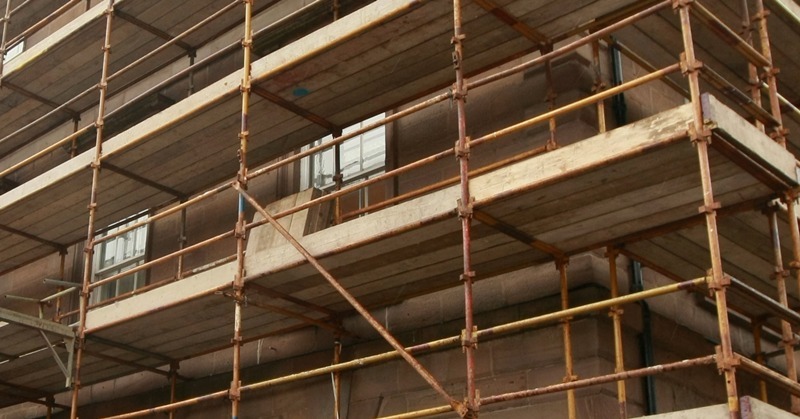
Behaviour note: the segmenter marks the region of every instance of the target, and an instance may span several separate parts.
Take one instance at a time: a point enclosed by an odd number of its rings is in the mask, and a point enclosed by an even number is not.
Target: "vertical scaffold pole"
[[[755,361],[762,365],[766,365],[765,358],[762,346],[762,331],[764,319],[756,318],[751,321],[752,332],[754,343],[754,357]],[[759,392],[759,399],[763,402],[768,403],[768,395],[766,381],[762,378],[758,378]]]
[[[621,322],[623,310],[620,306],[616,305],[609,310],[609,315],[612,319],[614,340],[615,358],[615,373],[625,372],[622,327]],[[612,247],[607,247],[607,255],[609,266],[609,276],[610,294],[611,298],[615,298],[619,297],[619,288],[616,261],[619,253],[617,249]],[[627,401],[625,381],[620,379],[617,383],[617,393],[619,408],[619,418],[624,419],[628,418],[627,409]]]
[[[238,200],[238,214],[236,227],[237,253],[237,271],[233,284],[235,305],[234,320],[233,355],[233,364],[232,379],[229,392],[229,397],[231,401],[231,417],[235,419],[239,417],[240,406],[242,326],[242,313],[244,300],[245,255],[246,237],[245,198],[239,193]],[[239,159],[240,165],[236,184],[241,191],[247,191],[247,154],[249,134],[249,112],[251,85],[252,22],[252,14],[253,0],[242,0],[245,7],[244,33],[242,42],[243,52],[243,74],[240,88],[242,97],[241,116],[241,129],[239,135]]]
[[[70,418],[77,419],[78,407],[78,399],[80,388],[80,372],[86,338],[86,319],[93,273],[94,236],[97,206],[97,199],[101,165],[103,134],[104,136],[104,120],[106,104],[108,73],[111,50],[111,35],[113,22],[114,0],[108,0],[108,5],[106,11],[106,23],[104,41],[102,48],[103,56],[100,81],[98,85],[99,94],[98,113],[96,124],[96,137],[94,158],[91,164],[92,174],[92,183],[90,195],[87,235],[86,239],[82,288],[79,300],[79,318],[76,343],[77,349],[75,357],[75,366],[73,377],[71,409]]]
[[[775,282],[778,300],[782,306],[789,308],[786,284],[786,279],[789,274],[784,268],[778,224],[777,209],[775,206],[770,206],[767,211],[768,218],[773,251],[774,271],[771,277]],[[793,381],[797,382],[797,376],[795,354],[794,335],[791,324],[785,320],[781,320],[782,343],[784,348],[785,359],[787,370],[787,377]],[[791,394],[791,411],[795,414],[800,414],[800,398]]]
[[[689,83],[694,116],[690,136],[697,150],[703,196],[703,204],[699,209],[705,216],[711,264],[709,287],[715,295],[720,342],[717,359],[717,366],[724,375],[726,383],[727,402],[730,419],[739,419],[740,412],[735,370],[736,358],[732,348],[726,291],[731,279],[724,274],[717,226],[717,210],[721,205],[714,198],[708,148],[711,140],[711,133],[704,124],[700,92],[699,74],[703,64],[696,59],[690,17],[692,1],[683,0],[673,0],[674,7],[679,10],[684,49],[682,66]]]
[[[752,63],[748,61],[748,82],[750,85],[750,92],[751,98],[756,105],[762,106],[761,83],[761,79],[756,66]],[[742,30],[741,34],[744,40],[751,45],[753,44],[753,26],[750,17],[748,2],[748,0],[741,0]],[[764,131],[764,124],[758,120],[755,120],[755,124],[760,130]]]
[[[4,69],[5,56],[7,49],[7,39],[8,27],[10,22],[11,14],[11,0],[6,0],[5,12],[4,13],[3,18],[2,39],[0,39],[0,85],[2,85],[2,80],[5,74]]]
[[[59,253],[60,258],[59,271],[59,280],[64,281],[66,280],[66,271],[65,266],[66,262],[67,250],[62,248]],[[56,322],[60,322],[61,318],[63,302],[61,295],[56,299],[55,306],[55,310],[53,315],[51,319]],[[60,291],[64,290],[64,286],[58,286],[56,291]]]
[[[341,371],[336,371],[331,373],[334,401],[334,412],[333,419],[340,419],[341,405]],[[342,345],[340,336],[336,335],[334,343],[333,365],[339,364],[341,360]]]
[[[592,63],[593,71],[595,74],[595,80],[592,89],[592,94],[596,94],[604,90],[606,86],[603,80],[601,68],[600,55],[600,45],[599,41],[594,41],[592,44]],[[596,103],[596,108],[598,124],[598,132],[603,133],[607,130],[606,124],[605,107],[605,102],[601,100]]]
[[[553,111],[556,107],[556,103],[557,95],[554,84],[552,60],[547,60],[545,64],[546,90],[546,96],[545,100],[548,105],[548,111]],[[556,135],[557,135],[557,121],[555,116],[548,120],[549,136],[547,146],[549,150],[553,150],[558,147]],[[553,48],[552,44],[548,44],[542,48],[542,53],[547,53],[552,52]]]
[[[564,381],[565,383],[574,381],[578,379],[574,372],[573,354],[571,332],[571,317],[566,317],[561,320],[562,326],[562,333],[564,349],[565,373]],[[569,294],[567,268],[568,263],[568,259],[556,259],[556,266],[559,272],[560,282],[560,289],[561,309],[565,310],[569,308]],[[567,391],[568,419],[577,419],[576,397],[574,388]]]
[[[773,117],[778,124],[770,135],[781,145],[786,146],[786,131],[783,126],[777,87],[777,79],[778,69],[774,67],[767,25],[767,12],[764,7],[763,0],[756,0],[756,13],[754,17],[754,21],[758,22],[758,27],[761,50],[761,54],[768,60],[769,66],[765,69],[765,73],[762,77],[767,83],[769,94],[770,109]]]
[[[471,239],[472,199],[469,187],[469,172],[470,140],[467,135],[466,118],[466,85],[463,72],[463,43],[465,36],[462,30],[462,0],[453,0],[454,24],[454,35],[451,41],[453,45],[453,62],[456,78],[452,93],[453,99],[456,104],[458,120],[458,140],[455,146],[455,153],[459,162],[461,194],[458,203],[458,212],[462,227],[463,272],[460,278],[464,286],[465,320],[465,328],[462,333],[462,346],[466,359],[466,393],[465,413],[462,417],[477,417],[479,408],[479,398],[476,386],[475,359],[475,352],[477,348],[476,329],[473,320],[473,292],[472,288],[475,274],[472,270],[471,255]]]

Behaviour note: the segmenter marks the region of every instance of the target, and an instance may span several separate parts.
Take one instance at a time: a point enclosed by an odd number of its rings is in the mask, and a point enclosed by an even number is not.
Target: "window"
[[[148,229],[148,225],[142,226],[99,244],[94,250],[93,282],[107,278],[130,269],[145,262],[146,256]],[[97,288],[92,294],[92,302],[97,303],[134,290],[146,284],[146,271],[139,271]],[[119,223],[98,237],[102,237],[118,231],[146,219],[147,213],[134,216]]]
[[[13,45],[7,48],[3,60],[4,63],[9,61],[19,55],[24,51],[24,39],[19,41]]]
[[[385,167],[385,128],[382,126],[350,139],[341,144],[339,148],[341,169],[343,177],[343,185],[353,184],[369,178],[383,172]],[[334,156],[335,149],[331,147],[301,160],[301,189],[313,187],[323,190],[331,190],[334,186],[335,165]],[[342,133],[347,134],[383,119],[386,115],[380,114],[345,129]],[[358,207],[363,207],[369,204],[369,188],[359,190]],[[327,136],[311,144],[312,147],[330,141],[333,137]]]

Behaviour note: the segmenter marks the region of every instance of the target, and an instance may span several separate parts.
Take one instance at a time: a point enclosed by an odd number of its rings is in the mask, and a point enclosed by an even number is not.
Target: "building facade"
[[[166,2],[153,0],[6,0],[0,75],[0,301],[0,417],[162,417],[364,418],[368,417],[607,418],[682,412],[690,417],[782,417],[800,413],[795,355],[800,279],[800,232],[796,217],[798,121],[800,5],[790,0],[608,0],[561,2],[521,0],[323,0]]]

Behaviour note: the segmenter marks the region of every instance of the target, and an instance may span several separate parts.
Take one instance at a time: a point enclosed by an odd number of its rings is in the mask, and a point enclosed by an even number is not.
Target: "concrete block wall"
[[[548,111],[545,75],[542,67],[528,72],[515,75],[492,84],[490,88],[470,90],[467,102],[467,131],[473,139]],[[397,164],[401,166],[453,146],[458,137],[456,115],[454,105],[449,102],[442,102],[425,111],[402,119],[393,124],[392,135],[397,143]],[[545,144],[549,138],[548,123],[543,123],[499,139],[488,145],[476,147],[471,151],[470,160],[471,170]],[[591,88],[593,79],[588,67],[588,63],[580,54],[574,54],[554,63],[554,88],[558,95],[557,107],[587,95]],[[594,108],[588,108],[558,118],[557,136],[558,144],[562,146],[597,133]],[[450,159],[444,159],[399,177],[399,193],[405,192],[458,175],[458,166]]]
[[[478,389],[485,396],[562,383],[564,372],[561,327],[554,323],[528,331],[479,342],[477,365]],[[442,401],[404,361],[399,360],[342,373],[343,418],[367,418],[441,405]],[[554,311],[559,305],[557,273],[551,263],[480,281],[476,285],[476,323],[483,328]],[[246,367],[242,379],[245,384],[331,364],[333,337],[328,332],[309,327],[298,332],[246,344],[242,352]],[[463,326],[460,288],[454,288],[374,311],[373,315],[382,320],[403,344],[410,345],[458,334]],[[242,417],[265,418],[309,418],[332,417],[333,395],[330,375],[243,394]],[[82,409],[82,417],[95,417],[154,406],[168,401],[169,390],[165,378],[143,373],[92,386],[82,396],[88,405]],[[663,363],[713,353],[714,342],[696,332],[709,321],[697,313],[675,322],[662,316],[659,299],[688,307],[695,302],[690,294],[678,293],[652,300],[656,363]],[[656,377],[658,412],[665,412],[718,404],[725,399],[724,383],[714,366],[667,373]],[[575,370],[580,379],[610,373],[614,370],[611,320],[605,311],[573,319]],[[193,379],[178,385],[179,400],[228,388],[230,379],[230,351],[223,351],[181,363],[180,373]],[[589,254],[574,258],[570,263],[571,305],[576,306],[607,297],[607,261],[595,255]],[[483,407],[482,418],[566,417],[566,394],[558,393]],[[464,390],[464,357],[459,347],[417,356],[450,393],[460,398]],[[616,387],[614,383],[577,390],[580,418],[616,417]],[[361,319],[352,316],[343,322],[358,337],[344,339],[343,361],[390,350]],[[642,367],[638,337],[641,332],[640,314],[636,305],[628,305],[623,318],[625,364],[628,369]],[[205,402],[179,412],[179,417],[218,418],[230,417],[229,404],[225,399]],[[644,397],[641,380],[627,380],[630,416],[644,415]],[[9,413],[0,410],[0,418],[31,418],[43,415],[40,410]],[[757,394],[753,378],[739,374],[742,394]],[[789,397],[771,388],[769,401],[785,407]],[[623,290],[627,289],[624,259],[619,262]]]

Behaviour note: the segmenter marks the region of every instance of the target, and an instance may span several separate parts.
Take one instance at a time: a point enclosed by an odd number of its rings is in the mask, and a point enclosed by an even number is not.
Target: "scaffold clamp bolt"
[[[460,198],[457,201],[457,209],[459,218],[466,218],[471,219],[473,216],[473,209],[475,198],[471,196],[469,203],[465,204],[463,202]]]
[[[471,137],[466,137],[462,144],[460,140],[455,142],[454,151],[455,155],[457,159],[464,158],[469,159],[470,155],[470,143]]]
[[[454,69],[460,69],[462,61],[462,57],[458,51],[453,51],[452,54],[452,61]]]
[[[705,205],[698,207],[698,212],[701,213],[709,214],[713,213],[721,208],[721,204],[718,202],[713,202],[711,205],[707,206]]]
[[[700,70],[704,67],[704,63],[696,58],[691,62],[687,60],[685,53],[680,53],[680,62],[681,70],[682,74],[686,75],[687,74],[694,73]]]
[[[237,382],[231,382],[231,386],[228,392],[228,396],[230,400],[240,400],[241,396],[240,389],[241,384],[240,380],[237,384]]]
[[[673,9],[678,9],[683,7],[687,7],[694,3],[694,0],[673,0],[673,4],[672,5]]]
[[[477,326],[473,326],[472,331],[468,336],[466,329],[462,329],[461,334],[461,341],[462,351],[466,351],[467,348],[471,348],[476,349],[478,345],[478,337],[477,333],[478,329]]]
[[[461,281],[465,281],[469,279],[469,280],[473,280],[475,277],[476,276],[474,271],[470,271],[460,275],[459,277]]]

